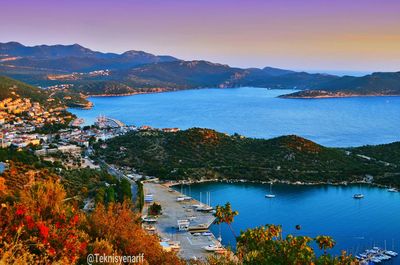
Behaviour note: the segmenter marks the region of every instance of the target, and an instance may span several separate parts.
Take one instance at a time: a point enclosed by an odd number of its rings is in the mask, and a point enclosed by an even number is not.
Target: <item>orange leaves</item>
[[[37,225],[37,227],[41,236],[45,239],[47,239],[49,234],[49,228],[42,222],[38,222]]]
[[[232,210],[231,205],[228,201],[225,205],[226,206],[216,206],[216,213],[213,215],[216,217],[216,221],[214,221],[218,224],[222,223],[231,224],[233,221],[235,216],[238,215],[238,212]]]
[[[229,202],[228,202],[224,205],[226,206],[216,206],[216,211],[214,215],[216,218],[215,223],[217,224],[226,223],[229,227],[235,238],[236,236],[236,235],[231,225],[231,224],[233,221],[235,216],[239,214],[238,211],[233,211]]]
[[[70,223],[70,224],[74,226],[75,225],[77,225],[79,220],[79,216],[76,214],[71,218]]]
[[[336,243],[335,242],[331,237],[327,236],[317,236],[315,239],[320,249],[321,249],[325,250],[330,249],[334,247]]]
[[[8,207],[2,207],[0,214],[0,249],[7,246],[10,251],[20,245],[26,246],[25,251],[34,259],[42,260],[48,263],[59,262],[73,264],[80,256],[86,252],[86,247],[87,235],[78,229],[79,219],[75,209],[64,203],[65,194],[59,183],[50,180],[42,183],[35,183],[28,189],[23,190],[21,193],[20,202],[13,205],[5,205]],[[51,208],[51,199],[55,200],[55,208]],[[11,257],[5,260],[5,263],[12,262]],[[0,251],[0,257],[4,258],[4,254]],[[15,230],[17,233],[17,238],[15,235]]]
[[[131,203],[126,202],[119,204],[110,203],[107,208],[99,204],[91,215],[87,216],[71,203],[72,200],[66,200],[66,193],[62,185],[57,181],[51,179],[43,182],[32,181],[27,187],[23,183],[28,183],[24,177],[20,177],[21,183],[14,191],[14,198],[7,203],[0,198],[0,264],[18,263],[23,264],[68,264],[85,263],[88,248],[91,252],[96,251],[107,254],[130,255],[144,254],[146,260],[144,264],[183,264],[179,258],[173,253],[164,252],[157,237],[148,235],[142,228],[139,219],[139,215],[133,212]],[[27,175],[32,176],[32,172]]]
[[[336,265],[355,264],[354,258],[343,253],[340,257],[332,257],[326,254],[317,257],[311,245],[314,241],[318,244],[320,248],[326,250],[334,247],[335,243],[329,236],[319,236],[314,239],[306,236],[297,236],[289,235],[284,239],[282,236],[282,231],[280,226],[272,225],[267,225],[244,231],[238,238],[237,254],[243,264],[274,264],[278,265],[295,264],[334,264]]]
[[[88,221],[88,232],[91,238],[96,238],[96,241],[92,243],[93,248],[109,253],[118,253],[122,255],[136,255],[143,252],[146,260],[150,264],[181,264],[181,262],[174,254],[164,252],[161,247],[158,240],[155,236],[148,235],[141,227],[139,220],[139,216],[131,211],[131,205],[126,202],[121,204],[117,203],[111,203],[106,207],[99,204],[91,215]]]
[[[16,210],[15,213],[17,216],[20,216],[25,214],[26,210],[26,208],[22,205],[18,205]]]
[[[5,179],[2,177],[0,177],[0,194],[1,196],[3,192],[4,194],[7,190],[7,187],[5,183]]]

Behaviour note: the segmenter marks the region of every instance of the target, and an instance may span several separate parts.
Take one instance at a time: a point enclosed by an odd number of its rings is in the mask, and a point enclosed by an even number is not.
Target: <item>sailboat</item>
[[[353,197],[355,199],[360,199],[364,198],[364,195],[361,193],[356,193],[358,194],[354,194]],[[361,183],[359,189],[361,190]]]
[[[265,195],[266,198],[274,198],[277,196],[273,194],[272,191],[272,181],[270,184],[270,193]]]
[[[200,194],[200,204],[195,206],[197,211],[209,212],[213,210],[213,207],[209,206],[211,203],[211,196],[210,192],[207,192],[206,195],[207,196],[206,200],[206,204],[204,205],[201,200],[201,191]]]

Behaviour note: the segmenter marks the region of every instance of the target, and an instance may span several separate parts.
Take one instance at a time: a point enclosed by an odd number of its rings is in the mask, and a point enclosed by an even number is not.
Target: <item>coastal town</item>
[[[69,113],[62,107],[46,108],[38,102],[33,102],[28,98],[22,98],[18,96],[15,98],[6,98],[0,101],[1,144],[2,148],[13,146],[20,148],[30,145],[37,145],[48,140],[48,135],[36,133],[48,124],[64,124],[73,119],[73,115]]]

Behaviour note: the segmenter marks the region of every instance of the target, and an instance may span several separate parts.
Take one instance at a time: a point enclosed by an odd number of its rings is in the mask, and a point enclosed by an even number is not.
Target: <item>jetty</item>
[[[125,124],[120,121],[116,119],[101,115],[99,116],[98,116],[94,124],[100,128],[102,129],[107,128],[121,128],[125,126]]]
[[[145,203],[142,214],[143,216],[147,216],[148,209],[149,205],[153,202],[159,203],[162,207],[162,214],[158,216],[157,220],[153,225],[155,228],[155,232],[162,239],[161,245],[164,244],[166,249],[170,248],[178,250],[179,255],[185,259],[205,259],[210,252],[207,252],[206,248],[211,245],[216,245],[220,243],[211,232],[208,230],[215,220],[212,211],[199,211],[195,209],[200,205],[203,207],[211,207],[191,198],[186,195],[172,189],[166,185],[150,182],[144,182],[144,194],[152,194],[152,201]]]

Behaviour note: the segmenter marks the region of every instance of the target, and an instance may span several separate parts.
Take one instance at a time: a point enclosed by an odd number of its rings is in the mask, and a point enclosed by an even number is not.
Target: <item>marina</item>
[[[143,212],[143,220],[149,233],[154,233],[159,235],[163,248],[168,251],[177,251],[182,258],[189,259],[205,259],[208,254],[213,252],[219,253],[224,250],[220,243],[209,230],[215,219],[212,212],[212,207],[172,189],[165,185],[145,181],[144,186],[145,197],[153,200],[147,200]],[[154,202],[159,203],[162,207],[162,214],[156,217],[147,217],[149,205]]]
[[[383,263],[392,259],[398,256],[398,253],[391,250],[390,250],[382,249],[378,247],[373,247],[373,248],[365,250],[365,251],[354,256],[360,261],[360,264],[366,264],[364,265],[371,264],[376,264]]]

